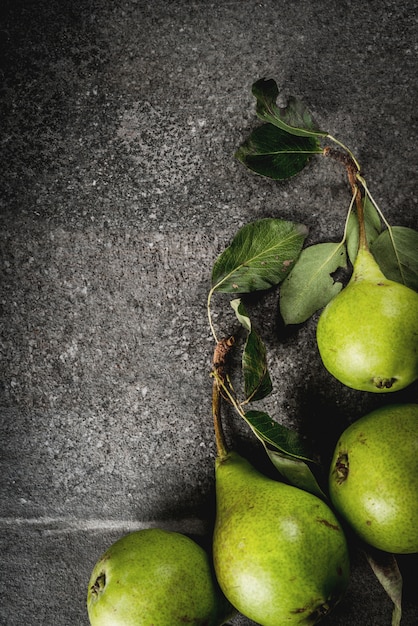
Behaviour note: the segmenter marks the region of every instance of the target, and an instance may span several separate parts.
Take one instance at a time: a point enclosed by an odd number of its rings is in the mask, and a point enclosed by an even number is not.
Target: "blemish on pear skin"
[[[339,484],[341,484],[347,479],[349,471],[349,461],[347,453],[340,453],[335,465],[335,470],[337,482]]]
[[[96,579],[94,583],[91,587],[92,594],[94,595],[98,595],[101,590],[105,587],[106,583],[106,577],[104,572],[102,572]]]
[[[317,521],[319,523],[323,524],[327,527],[337,531],[340,531],[340,529],[337,524],[333,524],[327,520],[322,518],[318,518]]]
[[[397,380],[397,378],[392,378],[388,379],[379,377],[374,377],[371,381],[374,386],[379,389],[390,389],[394,384]]]

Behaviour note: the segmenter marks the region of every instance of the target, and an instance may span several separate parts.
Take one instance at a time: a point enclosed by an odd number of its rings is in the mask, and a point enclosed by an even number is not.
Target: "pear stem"
[[[359,228],[359,249],[368,250],[368,246],[365,227],[364,208],[362,195],[359,187],[357,181],[360,170],[358,164],[351,155],[342,152],[327,145],[323,151],[324,156],[330,157],[343,164],[346,169],[348,178],[356,204],[357,216]]]
[[[358,249],[367,250],[369,249],[366,233],[365,224],[364,211],[363,198],[360,190],[356,182],[357,173],[352,172],[348,172],[349,179],[355,199],[356,203],[357,216],[359,228],[359,238]]]
[[[221,386],[225,379],[226,375],[226,361],[229,353],[234,343],[234,337],[232,337],[222,339],[217,342],[214,352],[213,359],[213,373],[212,402],[212,412],[217,452],[218,457],[222,459],[226,457],[228,453],[228,449],[225,438],[222,424],[221,413],[221,405],[222,399],[221,390]]]

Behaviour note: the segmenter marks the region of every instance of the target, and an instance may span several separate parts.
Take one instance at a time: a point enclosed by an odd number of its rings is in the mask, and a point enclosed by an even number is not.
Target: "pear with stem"
[[[363,201],[353,175],[351,175],[352,188],[355,194],[359,227],[359,242],[357,255],[353,264],[353,273],[347,285],[323,310],[318,321],[316,335],[319,352],[325,368],[344,385],[357,390],[381,393],[398,391],[408,386],[418,378],[418,293],[403,284],[387,279],[369,250],[365,231]]]
[[[213,558],[217,579],[226,597],[239,612],[263,626],[281,626],[285,624],[314,625],[340,601],[347,587],[349,576],[349,558],[346,540],[342,527],[330,507],[321,499],[303,490],[263,475],[238,453],[227,449],[220,417],[221,399],[220,368],[217,362],[213,391],[213,412],[217,453],[215,472],[216,480],[216,517],[213,540]]]

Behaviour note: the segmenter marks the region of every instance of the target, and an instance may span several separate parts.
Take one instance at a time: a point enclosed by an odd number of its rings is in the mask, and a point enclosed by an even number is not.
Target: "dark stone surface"
[[[213,343],[205,310],[212,265],[241,225],[265,216],[285,217],[309,225],[308,243],[340,239],[350,196],[344,175],[333,162],[316,160],[298,177],[280,184],[249,173],[234,158],[234,151],[256,123],[251,83],[264,76],[274,78],[285,98],[291,94],[306,101],[320,126],[349,146],[362,163],[368,184],[390,223],[416,228],[416,179],[417,13],[413,3],[320,0],[290,3],[280,1],[164,2],[77,0],[64,2],[4,0],[1,11],[0,183],[2,274],[0,294],[2,309],[1,347],[0,476],[2,561],[0,623],[7,625],[88,625],[84,599],[92,566],[110,542],[131,529],[159,525],[208,538],[213,518],[213,468],[215,449],[211,418],[211,363]],[[336,438],[346,425],[369,410],[395,399],[350,391],[328,377],[315,349],[315,318],[288,333],[277,323],[277,292],[252,302],[252,315],[266,342],[274,388],[267,407],[286,424],[303,430],[326,464]],[[350,592],[325,623],[329,626],[383,626],[390,623],[391,603],[368,566],[355,556]],[[405,590],[403,626],[417,625],[418,607],[412,587],[418,571],[416,557],[401,559]],[[227,432],[231,442],[256,460],[260,450],[245,426],[231,414]],[[230,332],[234,320],[227,298],[219,296],[213,301],[214,319],[220,334]],[[416,385],[396,396],[398,400],[416,399]],[[245,618],[236,617],[233,626],[250,624]]]

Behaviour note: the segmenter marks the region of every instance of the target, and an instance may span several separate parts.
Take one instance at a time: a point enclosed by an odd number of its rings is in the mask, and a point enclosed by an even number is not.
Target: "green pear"
[[[349,558],[345,535],[333,512],[321,499],[305,491],[267,477],[260,473],[244,458],[232,451],[216,459],[216,517],[213,542],[213,558],[217,579],[226,597],[239,612],[263,626],[313,625],[332,609],[344,594],[349,578]]]
[[[394,404],[377,409],[359,419],[348,427],[339,438],[332,459],[329,476],[329,496],[335,508],[361,538],[370,545],[387,552],[401,554],[414,553],[418,552],[418,404]]]
[[[317,323],[317,343],[320,355],[325,367],[332,375],[346,386],[359,390],[373,392],[392,392],[405,388],[418,378],[418,293],[402,284],[386,279],[371,253],[366,249],[360,248],[354,263],[352,276],[348,284],[323,310]]]
[[[189,537],[180,533],[154,528],[131,532],[112,544],[95,565],[88,584],[87,609],[91,626],[185,626],[218,626],[225,623],[231,614],[231,607],[222,594],[216,581],[211,561],[205,550]]]

